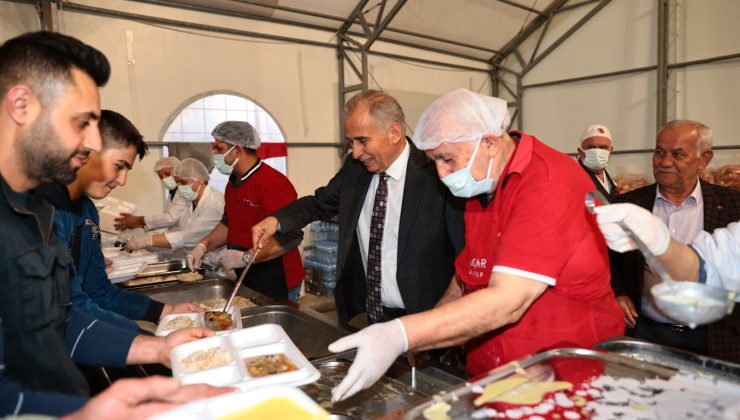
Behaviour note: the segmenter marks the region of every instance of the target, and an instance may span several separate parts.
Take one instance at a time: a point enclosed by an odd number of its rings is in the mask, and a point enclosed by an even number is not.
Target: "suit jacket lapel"
[[[351,235],[355,235],[358,222],[368,189],[374,174],[370,173],[363,167],[360,175],[357,180],[357,186],[354,190],[353,196],[350,202],[352,202],[351,213],[349,221],[352,228],[351,230],[345,234],[350,235],[348,240],[353,240]]]
[[[423,175],[421,167],[425,162],[425,155],[415,147],[408,138],[411,149],[407,166],[401,212],[399,223],[399,233],[397,255],[399,266],[401,257],[415,216],[422,197],[420,198],[418,178]]]

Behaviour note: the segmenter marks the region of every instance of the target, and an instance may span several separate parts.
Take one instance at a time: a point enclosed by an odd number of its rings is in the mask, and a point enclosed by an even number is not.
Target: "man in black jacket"
[[[618,189],[616,184],[606,170],[613,147],[611,134],[609,130],[605,125],[595,124],[588,127],[583,133],[580,140],[580,145],[577,151],[578,155],[577,159],[580,165],[589,176],[597,189],[606,197],[611,201],[618,193]]]
[[[673,238],[687,244],[702,230],[710,232],[740,219],[740,191],[705,183],[699,179],[699,175],[712,159],[712,130],[700,122],[684,120],[676,120],[665,125],[658,134],[653,159],[653,172],[657,183],[617,196],[615,201],[636,204],[650,211],[667,225]],[[740,311],[736,310],[731,316],[708,326],[691,329],[672,320],[660,312],[653,303],[649,288],[660,281],[639,252],[633,251],[624,254],[610,253],[613,289],[624,312],[628,335],[649,341],[733,361],[740,362]]]
[[[434,164],[406,138],[403,111],[395,98],[379,91],[368,91],[355,96],[346,105],[345,131],[352,150],[340,170],[327,185],[283,208],[253,227],[253,243],[262,244],[277,231],[290,231],[304,226],[311,222],[338,216],[339,238],[335,297],[340,323],[344,325],[357,314],[367,310],[370,323],[390,320],[406,314],[419,312],[432,308],[445,291],[454,272],[454,259],[463,246],[464,226],[462,201],[452,197],[439,180]],[[380,208],[383,214],[379,240],[375,224]]]

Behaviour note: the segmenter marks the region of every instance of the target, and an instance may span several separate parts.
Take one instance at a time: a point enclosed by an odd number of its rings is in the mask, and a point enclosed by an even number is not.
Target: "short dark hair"
[[[115,111],[105,109],[101,111],[101,116],[98,125],[102,140],[102,149],[121,148],[132,146],[136,148],[137,154],[140,160],[148,153],[148,147],[142,135],[134,125],[126,118]]]
[[[72,82],[71,68],[75,67],[89,75],[99,87],[106,84],[110,76],[110,64],[103,53],[79,40],[59,33],[42,31],[27,33],[11,39],[0,46],[0,95],[5,95],[12,86],[19,84],[28,84],[45,107],[56,102],[58,92],[52,82],[61,82],[68,84]]]

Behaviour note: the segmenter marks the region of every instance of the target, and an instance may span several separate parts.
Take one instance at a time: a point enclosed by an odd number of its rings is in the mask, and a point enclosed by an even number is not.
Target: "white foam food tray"
[[[325,410],[299,389],[283,386],[271,386],[264,388],[232,393],[195,401],[154,417],[153,420],[209,420],[237,418],[264,418],[277,419],[284,418],[286,414],[292,419],[329,420],[329,415]],[[266,410],[260,413],[252,411],[261,407],[266,408],[266,404],[273,403],[282,406],[286,406],[286,401],[293,403],[299,411],[294,411],[289,414],[285,412],[280,413],[270,412]]]
[[[156,336],[166,336],[178,329],[179,328],[169,329],[166,328],[169,322],[179,317],[185,317],[191,319],[192,323],[191,327],[206,327],[204,320],[204,313],[180,313],[178,314],[170,314],[163,317],[159,323],[155,333]],[[233,322],[232,327],[228,330],[220,331],[216,331],[216,335],[223,335],[242,329],[242,321],[239,307],[233,305],[229,309],[229,314],[231,315]]]
[[[300,386],[313,382],[320,378],[320,373],[306,358],[295,345],[281,326],[274,324],[264,324],[254,327],[232,331],[225,334],[183,344],[172,349],[171,356],[173,376],[183,384],[204,383],[216,386],[234,386],[243,390],[272,385]],[[288,357],[295,364],[296,370],[257,377],[250,376],[245,364],[245,359],[255,357],[282,354]],[[183,364],[183,360],[196,352],[209,350],[216,347],[229,355],[229,365],[189,373]]]

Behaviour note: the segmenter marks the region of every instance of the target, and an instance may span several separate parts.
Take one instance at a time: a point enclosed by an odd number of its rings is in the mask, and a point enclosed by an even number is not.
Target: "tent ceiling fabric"
[[[489,60],[508,43],[518,35],[522,28],[556,0],[407,0],[382,34],[380,41],[393,40],[410,45],[469,56],[482,60]],[[350,16],[361,0],[137,0],[149,3],[207,10],[214,13],[237,14],[278,20],[285,23],[338,31]],[[364,18],[370,25],[374,25],[382,4],[382,0],[369,0],[363,9]],[[356,37],[364,32],[362,26],[356,21],[350,27],[350,33]],[[384,17],[399,0],[387,0],[383,12]]]

